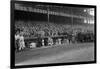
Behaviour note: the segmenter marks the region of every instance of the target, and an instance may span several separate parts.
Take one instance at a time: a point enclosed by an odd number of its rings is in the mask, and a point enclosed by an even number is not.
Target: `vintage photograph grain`
[[[94,53],[95,47],[95,8],[90,7],[79,7],[69,6],[50,4],[36,3],[33,2],[29,3],[17,2],[15,3],[14,4],[14,31],[15,29],[14,36],[15,40],[14,41],[14,45],[15,51],[14,49],[15,55],[15,66],[28,65],[48,64],[57,63],[63,63],[80,62],[85,62],[94,61],[95,59],[95,51]]]

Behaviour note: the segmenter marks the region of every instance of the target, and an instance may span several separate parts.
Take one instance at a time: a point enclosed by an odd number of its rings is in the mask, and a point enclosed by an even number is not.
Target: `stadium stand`
[[[77,42],[93,42],[94,40],[94,26],[93,24],[85,23],[84,24],[84,19],[89,18],[89,19],[93,19],[93,16],[89,15],[88,13],[84,12],[84,9],[88,9],[86,8],[83,9],[81,8],[66,7],[60,6],[62,7],[58,6],[49,6],[49,12],[48,10],[48,6],[44,7],[44,5],[36,5],[29,7],[31,6],[26,6],[19,4],[15,4],[15,9],[14,13],[15,19],[15,28],[16,32],[19,28],[19,30],[22,30],[25,41],[26,46],[29,46],[31,43],[31,46],[35,44],[31,42],[33,42],[37,43],[37,47],[41,47],[43,44],[44,41],[45,44],[43,45],[47,46],[48,46],[49,43],[48,43],[48,38],[50,38],[50,40],[54,39],[53,40],[53,42],[52,46],[54,44],[63,44],[67,42],[69,43],[70,42],[74,43]],[[49,16],[49,21],[48,18],[48,14]],[[52,42],[52,41],[49,41],[50,42]]]

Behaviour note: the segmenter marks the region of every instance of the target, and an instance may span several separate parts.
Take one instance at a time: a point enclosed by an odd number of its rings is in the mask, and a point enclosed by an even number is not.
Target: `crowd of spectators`
[[[43,22],[29,22],[17,21],[15,24],[15,28],[17,29],[18,28],[22,30],[23,30],[24,34],[24,35],[26,38],[31,37],[35,37],[42,36],[40,37],[51,36],[57,36],[59,32],[60,33],[67,32],[67,29],[69,29],[68,25],[66,28],[64,25],[60,24],[49,23]]]
[[[70,34],[74,34],[80,32],[89,32],[92,30],[89,31],[89,29],[88,31],[89,27],[79,26],[73,26],[73,27],[70,25],[61,24],[53,23],[41,22],[37,22],[33,21],[35,22],[29,21],[26,22],[22,21],[16,21],[15,24],[15,29],[18,29],[23,30],[24,36],[26,38],[42,37],[46,37],[51,36],[49,37],[63,35]]]
[[[17,36],[19,36],[19,39],[22,40],[21,37],[23,37],[23,39],[22,43],[24,42],[25,40],[25,46],[29,46],[29,44],[34,45],[33,41],[34,42],[35,42],[37,47],[52,45],[64,44],[72,42],[73,43],[77,42],[75,41],[80,42],[94,42],[94,35],[93,31],[89,30],[87,29],[89,28],[87,28],[83,26],[84,27],[80,26],[82,27],[78,26],[74,26],[61,24],[52,23],[42,22],[31,22],[33,21],[29,22],[21,21],[16,21],[15,24],[15,33],[17,30],[17,32],[20,31],[20,34],[23,34],[23,36],[16,35],[16,33],[14,34]],[[23,44],[20,45],[22,46],[19,46],[19,49],[23,48]],[[18,44],[18,43],[19,42],[15,43]],[[20,41],[19,43],[21,43]],[[16,47],[17,49],[17,46]]]

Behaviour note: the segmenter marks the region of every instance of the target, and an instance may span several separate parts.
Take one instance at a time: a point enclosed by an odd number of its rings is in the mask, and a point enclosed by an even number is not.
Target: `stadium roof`
[[[49,5],[35,4],[31,4],[33,5],[27,4],[20,4],[16,3],[15,6],[15,10],[20,10],[24,11],[33,12],[47,14],[48,13],[52,15],[64,16],[69,17],[81,18],[86,19],[92,19],[93,21],[94,17],[94,12],[93,14],[94,9],[92,8],[82,8],[84,7],[80,8],[78,7],[74,7],[60,6]]]

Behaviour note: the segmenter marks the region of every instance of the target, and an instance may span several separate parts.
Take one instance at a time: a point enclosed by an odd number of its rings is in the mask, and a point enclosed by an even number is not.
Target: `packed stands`
[[[71,7],[57,6],[53,6],[49,5],[49,8],[48,6],[47,8],[48,4],[45,8],[44,5],[37,5],[29,6],[31,5],[26,6],[19,4],[15,4],[14,19],[15,17],[15,30],[16,32],[19,28],[23,34],[25,41],[25,45],[27,46],[32,45],[30,46],[35,45],[37,45],[33,47],[39,47],[51,45],[51,46],[54,45],[64,44],[68,43],[83,42],[94,42],[94,24],[89,24],[88,22],[84,23],[84,19],[90,19],[95,20],[93,19],[94,17],[85,12],[84,13],[84,9],[88,9],[86,8],[75,8]]]

